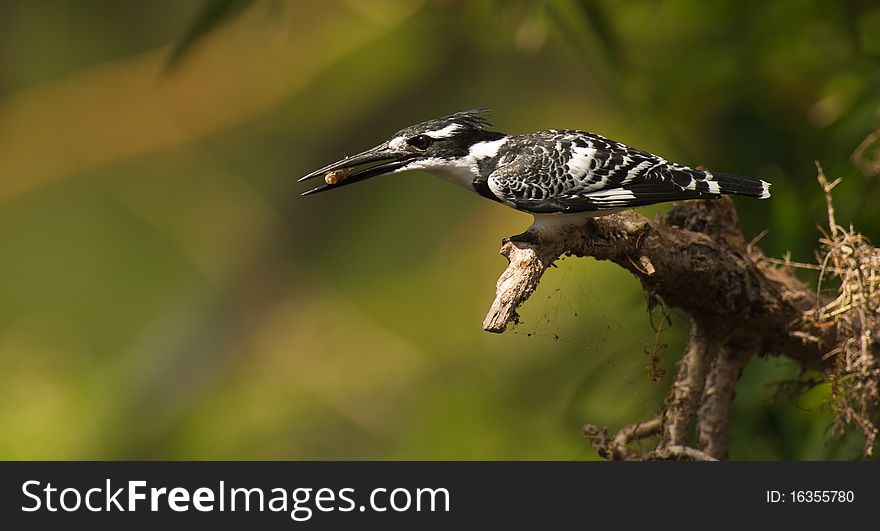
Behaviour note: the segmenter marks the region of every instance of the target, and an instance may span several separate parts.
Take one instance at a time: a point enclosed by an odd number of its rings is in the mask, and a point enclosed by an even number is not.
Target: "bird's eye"
[[[427,149],[432,143],[433,139],[426,135],[418,135],[410,138],[407,142],[410,145],[418,149],[423,150]]]

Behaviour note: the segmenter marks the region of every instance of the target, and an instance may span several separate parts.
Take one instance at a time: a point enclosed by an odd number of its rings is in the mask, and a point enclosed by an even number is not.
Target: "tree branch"
[[[701,399],[696,427],[698,446],[700,450],[717,459],[727,459],[727,439],[729,411],[735,392],[735,387],[743,369],[754,353],[752,349],[726,343],[713,359],[707,375]]]
[[[539,244],[505,243],[500,251],[510,263],[497,282],[496,297],[482,325],[486,331],[501,333],[510,322],[518,322],[517,310],[536,289],[544,272],[561,256],[572,255],[610,261],[631,272],[649,295],[685,312],[692,322],[688,345],[667,398],[665,412],[658,418],[628,426],[611,438],[604,429],[588,425],[584,432],[602,456],[613,459],[632,459],[627,443],[660,433],[660,441],[656,448],[640,457],[652,459],[724,459],[727,453],[727,420],[735,386],[743,367],[754,354],[769,353],[785,355],[799,361],[805,368],[828,369],[832,363],[825,354],[837,342],[835,327],[820,327],[804,316],[816,306],[816,292],[796,278],[790,268],[768,262],[759,248],[744,241],[731,199],[725,198],[713,201],[690,201],[676,205],[663,219],[649,220],[631,211],[599,217],[542,238]],[[686,446],[695,428],[699,450]]]
[[[709,340],[709,336],[704,333],[701,326],[696,320],[692,320],[690,335],[685,353],[679,364],[679,370],[667,398],[665,410],[663,416],[663,438],[660,446],[679,446],[686,445],[689,440],[691,422],[697,410],[711,359],[715,356],[715,352]]]
[[[680,460],[703,461],[716,461],[717,459],[699,450],[685,446],[669,446],[655,449],[648,455],[648,459],[655,460]]]
[[[584,426],[584,434],[591,443],[601,457],[616,460],[626,460],[634,457],[627,447],[630,442],[637,441],[660,434],[662,427],[662,418],[658,417],[626,426],[619,431],[613,438],[608,436],[607,429],[592,425]]]
[[[584,225],[570,227],[537,245],[508,242],[500,250],[510,263],[497,282],[495,299],[483,323],[484,330],[499,333],[510,323],[518,320],[517,310],[535,290],[544,272],[563,254],[611,261],[629,271],[640,280],[645,291],[659,297],[667,305],[679,308],[716,337],[723,337],[746,344],[758,339],[757,350],[783,354],[817,369],[824,366],[822,345],[834,344],[834,330],[819,330],[802,319],[804,312],[815,306],[815,292],[795,277],[789,269],[764,261],[762,252],[755,246],[747,246],[741,235],[732,200],[724,198],[713,201],[691,201],[679,204],[662,220],[649,220],[631,210],[587,220]]]

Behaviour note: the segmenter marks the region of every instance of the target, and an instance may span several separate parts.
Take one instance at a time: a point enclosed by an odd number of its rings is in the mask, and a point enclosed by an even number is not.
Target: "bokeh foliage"
[[[876,127],[880,96],[880,8],[871,2],[597,1],[230,1],[196,2],[16,1],[0,4],[0,458],[481,458],[593,459],[578,430],[586,421],[616,427],[658,412],[687,326],[673,311],[661,382],[648,380],[644,350],[655,341],[637,281],[606,263],[568,259],[548,274],[524,312],[524,323],[504,336],[487,335],[478,327],[504,262],[496,253],[500,238],[523,230],[530,219],[422,174],[393,176],[302,200],[294,178],[339,156],[373,145],[403,125],[465,108],[492,107],[500,130],[513,132],[556,127],[585,128],[689,164],[766,178],[774,183],[772,201],[737,201],[746,235],[770,229],[760,244],[767,254],[811,261],[824,208],[812,161],[819,158],[830,176],[846,178],[835,191],[839,222],[854,224],[870,237],[880,229],[880,186],[850,163],[851,152]],[[733,405],[730,454],[739,459],[847,459],[859,456],[859,441],[826,442],[828,390],[822,385],[803,393],[794,364],[772,357],[749,364]]]

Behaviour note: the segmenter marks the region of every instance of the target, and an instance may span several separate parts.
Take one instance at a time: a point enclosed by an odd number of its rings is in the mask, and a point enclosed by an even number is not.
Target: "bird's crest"
[[[464,132],[475,133],[485,131],[492,125],[488,119],[491,113],[488,109],[473,109],[455,113],[442,117],[426,121],[406,128],[400,131],[396,136],[418,133],[426,133],[432,136],[439,134],[440,137],[451,135],[453,133],[460,134]]]
[[[489,120],[491,113],[490,109],[481,108],[479,109],[474,109],[458,112],[448,116],[441,118],[435,121],[442,122],[448,122],[457,123],[478,130],[485,130],[492,126]]]

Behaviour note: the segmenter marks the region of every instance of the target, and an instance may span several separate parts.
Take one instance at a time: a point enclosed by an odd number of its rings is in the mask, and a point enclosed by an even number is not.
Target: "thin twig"
[[[830,230],[832,238],[836,238],[837,234],[837,225],[835,219],[833,203],[831,195],[831,190],[841,182],[840,177],[831,183],[829,183],[822,167],[818,160],[815,163],[817,170],[817,178],[823,190],[826,203]]]
[[[658,448],[649,454],[649,459],[662,460],[671,460],[675,459],[682,460],[705,461],[716,461],[719,460],[699,450],[689,447],[681,445],[675,445]]]
[[[626,426],[618,431],[613,438],[608,436],[607,429],[591,425],[584,426],[584,434],[602,458],[616,460],[624,460],[643,457],[639,454],[632,454],[627,447],[630,442],[637,441],[660,434],[662,426],[662,420],[659,416],[652,419]]]
[[[792,261],[788,259],[782,260],[770,257],[762,257],[761,260],[776,265],[802,269],[821,271],[822,267],[816,264],[805,263],[803,262]],[[830,271],[836,273],[840,272],[838,270],[825,268],[825,271]]]

